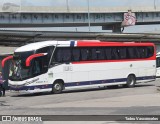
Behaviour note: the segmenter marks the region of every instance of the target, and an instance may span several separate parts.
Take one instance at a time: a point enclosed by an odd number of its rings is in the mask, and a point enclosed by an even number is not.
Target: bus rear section
[[[15,53],[15,57],[13,57],[14,65],[12,68],[17,68],[16,73],[19,76],[11,74],[9,82],[12,90],[16,91],[35,92],[42,92],[51,91],[54,93],[60,93],[64,90],[79,89],[86,88],[101,87],[117,85],[123,85],[126,87],[134,87],[136,83],[145,82],[155,80],[156,70],[156,59],[155,48],[154,44],[150,43],[126,43],[116,42],[84,41],[48,41],[31,44],[29,46],[36,46],[35,48],[29,49],[28,45],[18,49]],[[17,65],[14,64],[17,63]]]

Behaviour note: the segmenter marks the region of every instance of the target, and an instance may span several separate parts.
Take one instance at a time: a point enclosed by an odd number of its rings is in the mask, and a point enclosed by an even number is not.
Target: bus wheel
[[[63,83],[58,81],[56,81],[53,85],[52,89],[52,93],[53,93],[57,94],[62,92],[63,88]]]
[[[125,87],[131,88],[135,86],[136,80],[134,75],[129,75],[127,79],[127,85],[126,83]]]

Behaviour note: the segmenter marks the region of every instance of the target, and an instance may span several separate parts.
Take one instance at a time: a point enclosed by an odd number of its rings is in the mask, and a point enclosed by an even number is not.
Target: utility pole
[[[90,3],[89,2],[91,1],[87,0],[88,10],[88,21],[89,31],[90,33]]]
[[[154,8],[156,11],[156,0],[154,0]]]
[[[69,5],[68,0],[66,0],[67,10],[68,12],[69,10]]]

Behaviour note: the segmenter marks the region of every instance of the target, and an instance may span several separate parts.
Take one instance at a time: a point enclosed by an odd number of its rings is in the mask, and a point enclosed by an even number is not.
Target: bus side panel
[[[153,76],[155,76],[155,67],[153,67],[155,61],[153,60],[152,60],[147,61],[137,61],[119,62],[110,62],[94,63],[72,64],[72,70],[73,68],[71,75],[71,81],[65,83],[71,83],[69,82],[76,83],[78,83],[72,86],[76,86],[81,87],[88,85],[94,85],[98,86],[103,85],[107,85],[109,84],[114,85],[118,83],[121,84],[125,84],[128,76],[129,74],[133,74],[136,76],[137,82],[142,81],[140,82],[145,82],[147,78],[147,80],[152,80],[148,77]],[[82,82],[82,85],[79,83]]]
[[[139,76],[137,78],[137,83],[150,81],[155,80],[156,72],[156,67],[155,69],[156,65],[155,60],[152,60],[148,61],[142,61],[142,62],[138,64],[140,65],[136,68],[139,69]]]
[[[67,70],[66,72],[65,69],[65,64],[60,64],[62,65],[58,65],[53,67],[48,70],[48,81],[51,85],[52,84],[56,81],[54,80],[61,79],[65,82],[67,82],[68,81],[66,75]]]

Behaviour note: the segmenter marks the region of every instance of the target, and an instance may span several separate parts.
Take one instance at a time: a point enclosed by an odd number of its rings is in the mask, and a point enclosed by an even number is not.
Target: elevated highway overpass
[[[128,12],[128,10],[131,10],[136,16],[136,25],[137,25],[160,24],[160,6],[148,6],[120,7],[88,7],[90,8],[84,7],[59,7],[53,6],[55,7],[43,6],[23,6],[13,5],[9,3],[4,4],[6,5],[0,6],[0,27],[63,27],[84,26],[88,26],[90,22],[91,27],[92,26],[102,26],[102,29],[107,30],[113,30],[113,32],[121,32],[121,24],[124,19],[124,13]]]

